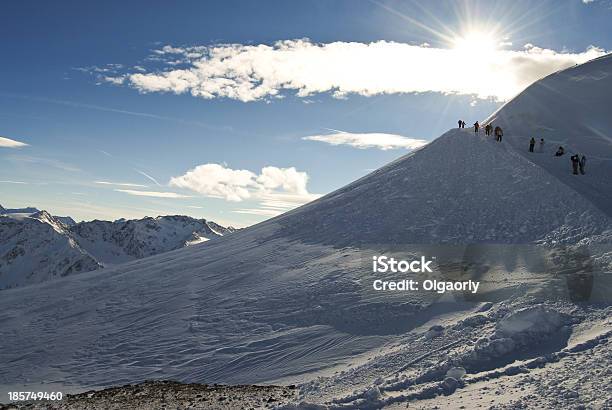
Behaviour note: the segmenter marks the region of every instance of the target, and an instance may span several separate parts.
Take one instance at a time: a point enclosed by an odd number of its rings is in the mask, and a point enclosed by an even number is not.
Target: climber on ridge
[[[578,171],[579,163],[580,162],[578,154],[575,154],[570,157],[570,158],[572,165],[573,173],[574,175],[578,175]]]
[[[474,129],[475,133],[478,133],[479,131],[480,126],[478,121],[474,123]]]
[[[529,152],[534,152],[535,142],[536,142],[534,138],[533,137],[530,139],[529,146]]]
[[[501,142],[502,140],[503,135],[503,131],[501,127],[497,126],[496,126],[494,130],[494,134],[496,138],[496,141]]]

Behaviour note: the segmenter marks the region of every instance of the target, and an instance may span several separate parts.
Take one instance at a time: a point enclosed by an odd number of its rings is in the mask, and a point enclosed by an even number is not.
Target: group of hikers
[[[586,156],[584,155],[580,155],[576,153],[570,157],[573,173],[574,175],[585,174]],[[502,142],[503,131],[500,126],[495,126],[495,129],[492,124],[485,124],[485,135],[489,136],[493,133],[497,142]],[[536,139],[532,136],[529,142],[529,152],[535,152]],[[565,149],[560,145],[558,149],[555,153],[555,157],[559,157],[565,155]],[[538,152],[543,153],[545,144],[544,138],[540,138]],[[478,121],[476,121],[473,126],[475,133],[479,133],[481,127]],[[466,123],[462,120],[458,120],[459,128],[465,128]]]
[[[576,153],[570,157],[570,159],[572,166],[573,174],[578,175],[579,173],[583,175],[585,174],[586,156],[584,155],[580,155]],[[560,145],[555,154],[556,158],[564,155],[566,150]],[[530,143],[530,149],[531,147],[531,141]]]
[[[534,150],[536,142],[535,138],[532,137],[530,140],[529,145],[529,152],[534,152]],[[540,138],[538,152],[542,153],[544,152],[544,148],[545,142],[543,138]],[[562,152],[563,152],[563,148],[561,147],[560,147]]]
[[[494,129],[492,124],[487,124],[485,127],[485,135],[489,136],[493,133],[497,142],[501,142],[503,135],[503,131],[501,127],[497,126]],[[475,133],[479,133],[481,127],[478,121],[476,121],[473,126]],[[458,120],[459,128],[465,128],[466,123],[462,120]]]

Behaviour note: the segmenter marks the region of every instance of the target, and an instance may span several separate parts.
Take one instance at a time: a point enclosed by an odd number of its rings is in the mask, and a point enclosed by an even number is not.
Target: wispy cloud
[[[26,182],[20,181],[3,180],[1,180],[0,183],[13,184],[27,184]]]
[[[160,198],[191,198],[191,196],[184,195],[172,192],[168,192],[146,191],[133,190],[123,189],[115,189],[115,191],[124,193],[135,196],[153,197]]]
[[[79,168],[71,164],[58,160],[50,158],[37,157],[33,156],[17,155],[12,155],[7,157],[7,159],[14,161],[41,165],[56,168],[65,171],[74,172],[78,172],[81,170]]]
[[[377,133],[353,133],[337,131],[329,134],[307,136],[301,139],[306,140],[324,142],[333,145],[346,145],[360,149],[375,148],[382,150],[399,149],[415,149],[426,145],[428,141],[420,139],[410,138],[395,134]]]
[[[271,192],[258,195],[259,203],[257,208],[245,208],[233,210],[233,212],[237,213],[258,215],[265,216],[276,216],[307,203],[317,199],[322,196],[319,194],[310,194],[312,193],[299,194],[272,192]]]
[[[18,141],[5,137],[0,137],[0,147],[7,148],[21,148],[27,146],[28,146],[28,144]]]
[[[282,212],[275,210],[270,209],[254,208],[246,208],[242,209],[237,209],[232,211],[232,212],[242,214],[246,214],[271,217],[280,215]]]
[[[106,82],[116,85],[120,85],[124,83],[125,81],[125,77],[121,76],[114,76],[116,77],[110,76],[104,76],[102,79]]]
[[[138,170],[134,170],[137,172],[148,179],[154,183],[158,186],[162,186],[156,179],[143,171]]]
[[[94,181],[95,184],[104,185],[116,186],[131,187],[147,187],[147,185],[146,185],[131,183],[114,182],[108,181]]]
[[[160,115],[150,113],[127,110],[72,101],[52,99],[43,97],[23,95],[12,93],[0,92],[0,95],[7,97],[30,101],[34,101],[71,107],[114,113],[144,118],[172,122],[187,125],[191,125],[212,130],[224,130],[222,131],[232,130],[230,126],[216,126],[198,121],[185,120],[180,118]]]
[[[604,50],[594,47],[578,53],[562,52],[532,46],[521,50],[498,49],[487,52],[487,58],[476,61],[465,50],[383,41],[367,43],[351,42],[315,43],[307,39],[280,41],[272,45],[261,44],[257,45],[230,44],[210,46],[180,47],[166,46],[157,51],[157,57],[162,57],[166,62],[180,60],[184,66],[179,68],[172,65],[160,72],[157,67],[147,72],[126,73],[126,84],[144,93],[157,92],[187,93],[205,99],[224,97],[245,102],[278,97],[286,90],[293,90],[298,97],[307,97],[318,93],[331,92],[336,98],[344,98],[350,94],[369,96],[380,94],[433,92],[474,95],[483,98],[508,99],[542,76],[605,54]]]

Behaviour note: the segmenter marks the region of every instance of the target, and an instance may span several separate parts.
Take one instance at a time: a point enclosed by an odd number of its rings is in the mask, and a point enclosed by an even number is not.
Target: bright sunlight
[[[499,41],[494,33],[477,30],[471,30],[464,35],[456,38],[453,42],[453,49],[460,52],[471,54],[478,53],[478,54],[496,51],[498,49]]]

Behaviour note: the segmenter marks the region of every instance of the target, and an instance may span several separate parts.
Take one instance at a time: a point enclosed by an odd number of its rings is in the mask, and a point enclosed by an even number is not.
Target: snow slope
[[[611,268],[611,219],[605,201],[612,187],[595,183],[597,190],[577,188],[579,180],[587,186],[601,171],[597,162],[590,163],[588,175],[570,178],[568,160],[528,154],[522,141],[536,121],[521,130],[506,126],[506,142],[497,143],[470,130],[453,130],[424,147],[323,198],[288,213],[203,246],[194,246],[53,282],[5,291],[0,299],[0,318],[5,346],[0,352],[0,384],[6,391],[24,384],[33,389],[49,384],[75,390],[157,379],[219,383],[300,383],[300,400],[333,408],[373,408],[403,406],[409,401],[426,408],[448,404],[446,398],[473,394],[489,406],[499,397],[514,407],[518,400],[539,407],[563,408],[582,403],[603,407],[611,376],[592,364],[609,360]],[[458,254],[467,267],[450,258],[443,274],[461,278],[467,271],[483,281],[483,290],[477,297],[464,293],[443,295],[432,292],[376,292],[371,290],[370,255],[382,248],[417,255],[429,252],[440,256],[440,265],[447,254]],[[580,73],[601,79],[581,83],[563,75],[558,84],[571,102],[586,88],[610,87],[600,72],[612,70],[610,58],[581,65]],[[578,141],[587,156],[607,157],[610,149],[604,136],[595,133],[567,136]],[[577,102],[571,111],[576,119],[588,114],[589,123],[605,122],[608,114]],[[563,258],[573,261],[586,254],[587,263],[558,271],[545,268]],[[558,100],[544,93],[536,103],[553,110]],[[582,372],[587,377],[580,386],[567,382],[568,375]],[[567,117],[551,118],[544,126],[558,130]],[[593,103],[610,106],[612,93],[607,92]],[[506,396],[491,389],[495,386],[513,385]],[[520,109],[521,95],[507,106],[509,111]],[[496,115],[496,123],[509,116],[503,107]],[[547,388],[549,380],[557,380],[555,392]],[[521,118],[510,123],[519,129]]]
[[[612,173],[612,115],[610,115],[610,90],[612,90],[612,55],[607,55],[585,64],[552,74],[532,85],[486,120],[502,127],[508,136],[507,141],[519,152],[538,165],[550,172],[577,192],[587,198],[609,216],[612,216],[612,191],[610,184]],[[574,153],[586,155],[588,178],[577,178],[569,173],[570,156]],[[528,140],[533,136],[538,140],[545,138],[545,153],[541,155],[528,155]],[[562,162],[552,157],[558,146],[563,146],[567,153]]]

